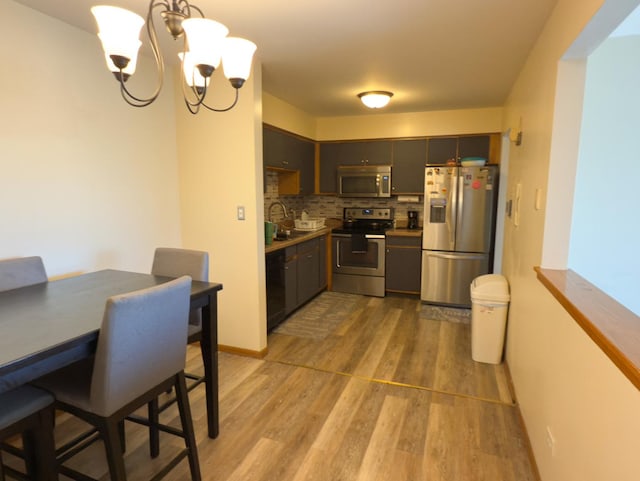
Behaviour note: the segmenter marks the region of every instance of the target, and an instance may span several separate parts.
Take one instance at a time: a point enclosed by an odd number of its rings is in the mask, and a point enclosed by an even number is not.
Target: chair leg
[[[186,449],[188,450],[188,458],[192,481],[201,481],[201,475],[197,451],[197,446],[193,426],[184,372],[180,372],[176,376],[175,390],[181,421],[182,429],[184,436]]]
[[[35,461],[36,473],[36,479],[44,481],[53,481],[58,479],[58,473],[57,464],[55,458],[55,444],[53,430],[55,423],[55,411],[52,406],[51,408],[40,411],[38,428],[35,434],[34,444],[38,454]]]
[[[102,436],[104,442],[111,481],[127,481],[122,447],[120,440],[120,430],[119,425],[120,421],[108,418],[106,419],[100,419],[97,426]]]
[[[126,441],[125,424],[125,420],[121,420],[118,424],[118,428],[120,440],[123,455],[126,451]]]
[[[36,474],[38,470],[36,465],[38,457],[35,439],[37,435],[32,427],[22,432],[22,438],[24,462],[26,473],[28,479],[37,479]]]
[[[149,436],[149,440],[150,456],[155,459],[159,454],[159,431],[158,427],[159,419],[159,403],[157,397],[148,403]]]

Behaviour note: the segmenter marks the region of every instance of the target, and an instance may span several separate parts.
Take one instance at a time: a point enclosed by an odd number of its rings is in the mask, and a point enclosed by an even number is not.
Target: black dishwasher
[[[266,255],[266,283],[267,305],[267,331],[269,332],[279,324],[285,317],[285,250],[281,249]]]

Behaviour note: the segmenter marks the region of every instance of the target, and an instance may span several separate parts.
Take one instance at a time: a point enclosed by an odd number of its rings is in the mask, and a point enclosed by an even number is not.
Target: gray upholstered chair
[[[24,450],[15,450],[9,445],[2,445],[3,449],[8,450],[19,456],[24,458],[27,475],[34,479],[54,479],[55,473],[53,458],[53,395],[29,386],[22,386],[0,394],[0,440],[4,441],[11,436],[22,434]],[[47,282],[46,272],[41,257],[33,256],[0,260],[0,292],[25,287],[36,284]],[[10,467],[6,467],[7,475],[18,478],[20,474]],[[0,480],[4,480],[3,468],[0,461]]]
[[[178,248],[158,247],[155,251],[151,271],[152,275],[171,277],[187,275],[196,281],[209,281],[209,256],[207,252],[203,251]],[[199,342],[201,337],[202,314],[200,309],[190,312],[189,319],[189,326],[188,343]],[[173,403],[174,399],[159,406],[157,400],[149,405],[149,419],[157,421],[160,413]],[[156,457],[159,453],[158,431],[152,427],[150,431],[150,452],[152,457]],[[204,381],[204,376],[186,372],[185,376],[192,381],[188,385],[188,391],[193,389]]]
[[[23,449],[13,453],[23,458],[26,470],[26,475],[10,467],[3,467],[0,461],[0,480],[5,481],[5,471],[8,476],[17,479],[30,479],[40,481],[50,481],[58,479],[55,465],[53,428],[54,422],[53,396],[45,391],[26,385],[0,394],[0,440],[4,441],[21,433],[23,442]]]
[[[187,249],[162,247],[155,250],[154,257],[151,270],[151,274],[159,276],[176,277],[187,275],[196,281],[209,281],[209,257],[207,252]],[[189,342],[200,341],[201,325],[201,312],[198,310],[190,313],[189,322]]]
[[[46,282],[48,280],[45,268],[41,257],[35,256],[30,257],[25,257],[6,259],[0,260],[0,292],[19,288]]]
[[[111,481],[126,481],[123,453],[123,434],[122,424],[134,412],[170,388],[175,388],[182,428],[178,435],[184,438],[185,448],[158,475],[165,474],[183,458],[188,457],[192,481],[201,480],[196,446],[184,375],[190,299],[191,278],[185,276],[157,286],[108,298],[94,358],[77,362],[40,379],[38,385],[51,391],[56,397],[56,408],[66,411],[95,426],[105,445]],[[89,479],[63,464],[81,448],[70,448],[67,454],[61,453],[58,457],[60,473],[75,479]],[[163,431],[176,435],[176,430],[165,426],[158,426]],[[84,445],[90,444],[93,439],[84,439]]]

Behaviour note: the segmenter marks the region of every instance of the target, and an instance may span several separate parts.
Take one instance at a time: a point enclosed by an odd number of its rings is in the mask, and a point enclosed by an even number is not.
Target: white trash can
[[[503,352],[508,306],[510,299],[508,282],[504,276],[496,274],[481,275],[474,279],[470,286],[472,305],[471,333],[472,341],[472,360],[480,362],[500,365]]]

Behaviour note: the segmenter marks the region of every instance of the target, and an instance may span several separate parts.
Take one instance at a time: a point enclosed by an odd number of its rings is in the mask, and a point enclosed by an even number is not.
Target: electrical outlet
[[[552,433],[551,429],[548,425],[546,428],[546,443],[550,451],[552,457],[556,457],[556,440]]]
[[[240,220],[245,220],[245,210],[244,206],[238,206],[237,209],[237,219]]]

